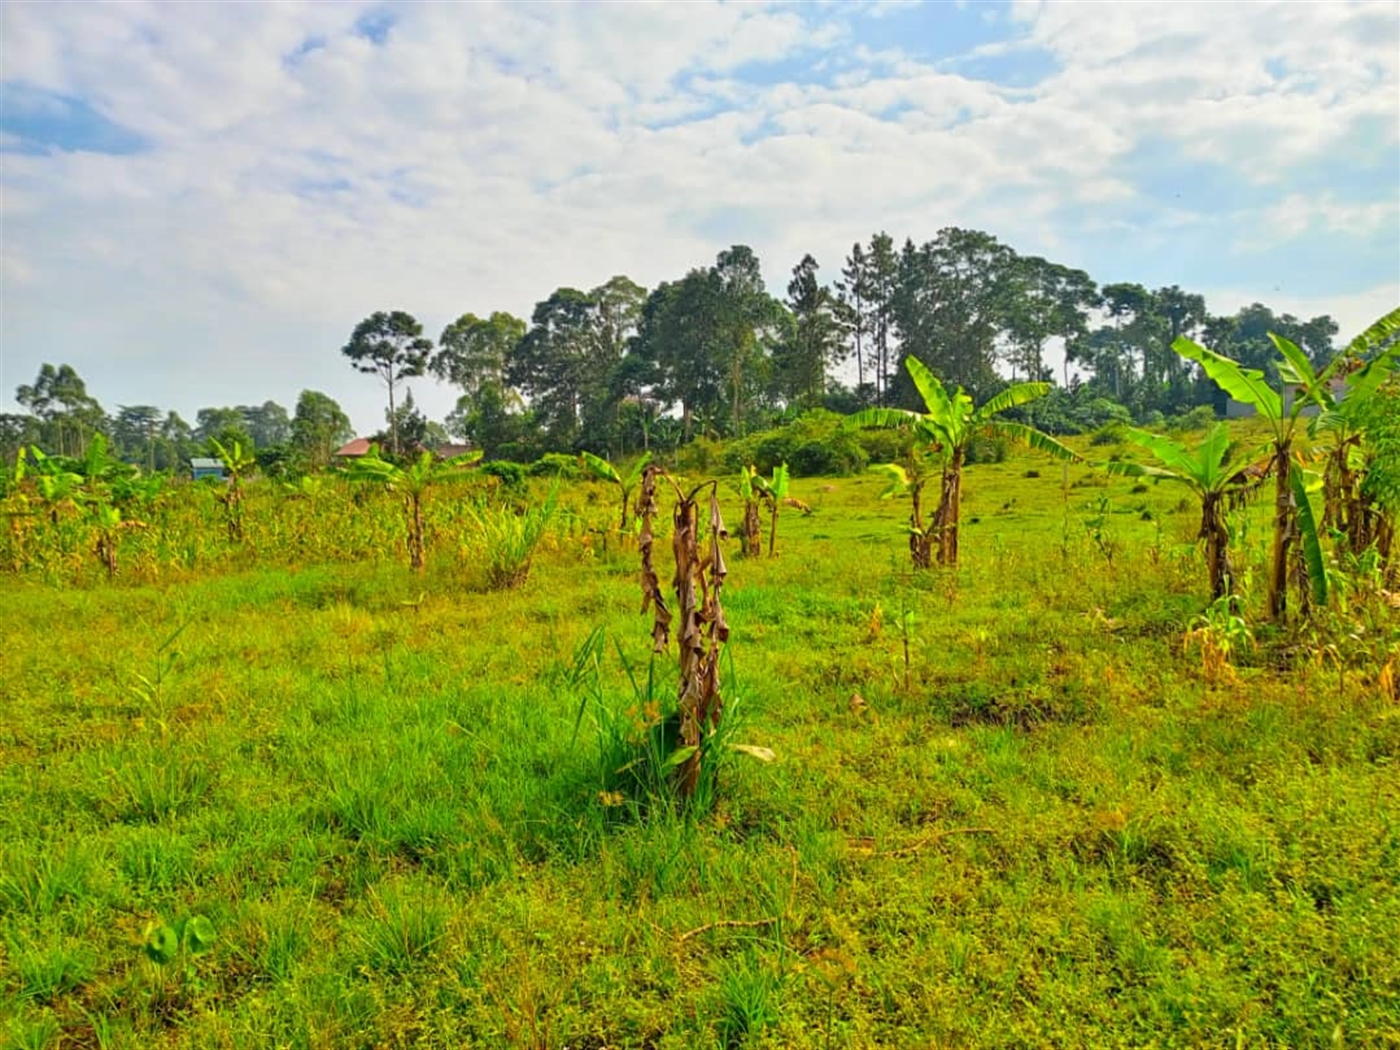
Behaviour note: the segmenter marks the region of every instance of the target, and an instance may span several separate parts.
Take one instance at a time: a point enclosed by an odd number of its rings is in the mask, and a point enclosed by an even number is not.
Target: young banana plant
[[[422,572],[425,565],[425,528],[423,514],[423,503],[428,489],[438,482],[458,474],[477,463],[483,457],[480,449],[440,462],[428,451],[422,452],[417,460],[405,468],[380,458],[378,445],[372,445],[368,453],[352,462],[349,473],[352,479],[379,483],[403,495],[407,532],[407,546],[411,569]]]
[[[1249,475],[1246,470],[1262,450],[1257,449],[1243,455],[1229,456],[1229,430],[1222,424],[1217,424],[1193,451],[1180,441],[1134,428],[1124,428],[1122,432],[1128,441],[1151,453],[1160,465],[1148,465],[1131,462],[1111,462],[1105,465],[1108,472],[1126,476],[1149,477],[1176,482],[1190,488],[1201,503],[1201,522],[1197,538],[1204,545],[1212,601],[1234,597],[1234,583],[1229,554],[1230,532],[1226,516],[1232,504],[1263,480]]]
[[[1268,587],[1269,616],[1278,623],[1287,618],[1289,572],[1295,538],[1303,541],[1312,599],[1326,592],[1325,573],[1315,576],[1313,566],[1321,568],[1320,546],[1309,506],[1305,514],[1299,496],[1304,486],[1294,478],[1294,446],[1304,409],[1310,404],[1325,405],[1330,382],[1347,361],[1376,342],[1394,339],[1400,332],[1400,307],[1379,319],[1320,371],[1315,370],[1304,352],[1290,340],[1271,332],[1267,334],[1281,357],[1275,362],[1281,381],[1295,391],[1291,403],[1286,404],[1281,393],[1269,386],[1264,371],[1246,367],[1183,336],[1176,339],[1172,346],[1181,357],[1196,362],[1216,385],[1237,401],[1252,406],[1271,429],[1272,472],[1275,478],[1274,529]],[[1303,591],[1305,602],[1310,593]]]
[[[771,559],[775,554],[777,524],[781,505],[788,497],[790,479],[788,466],[786,462],[774,467],[771,478],[765,478],[755,474],[750,482],[768,503],[770,510],[770,527],[768,555]]]
[[[210,438],[209,443],[210,449],[223,465],[228,475],[227,490],[217,498],[225,506],[227,532],[230,542],[241,542],[244,536],[243,519],[243,479],[256,467],[256,461],[252,448],[244,448],[241,442],[235,439],[226,448],[218,439]]]
[[[651,454],[648,450],[636,461],[625,476],[610,462],[590,452],[585,451],[580,454],[580,460],[585,469],[597,478],[612,482],[618,486],[621,494],[621,515],[619,531],[625,534],[628,530],[629,522],[629,506],[631,494],[640,481],[647,465],[651,460]]]
[[[1370,425],[1374,406],[1400,358],[1400,342],[1393,342],[1367,362],[1350,369],[1339,396],[1330,385],[1318,392],[1323,411],[1309,425],[1309,434],[1325,453],[1323,526],[1338,536],[1340,544],[1355,555],[1376,544],[1385,524],[1384,510],[1365,486],[1367,471],[1375,454]],[[1385,317],[1354,342],[1384,342],[1400,331],[1400,310],[1388,316],[1396,320],[1396,329],[1385,330]]]
[[[747,465],[741,471],[738,486],[738,492],[744,502],[744,515],[742,529],[742,550],[746,557],[758,557],[762,550],[762,528],[760,516],[760,503],[763,498],[762,481],[754,465]]]
[[[864,427],[907,428],[915,434],[915,450],[906,466],[906,475],[918,476],[917,456],[932,457],[940,464],[941,493],[930,532],[940,566],[956,567],[958,563],[962,473],[970,444],[980,435],[1001,435],[1065,461],[1079,461],[1079,455],[1032,426],[996,418],[1001,413],[1044,396],[1051,387],[1045,382],[1014,383],[978,407],[960,386],[950,394],[938,378],[916,357],[906,357],[905,366],[925,404],[925,412],[886,408],[869,408],[850,417],[849,425]],[[915,503],[910,529],[923,533],[920,499],[922,481],[909,487]],[[911,538],[915,567],[927,567],[929,543],[914,544]]]

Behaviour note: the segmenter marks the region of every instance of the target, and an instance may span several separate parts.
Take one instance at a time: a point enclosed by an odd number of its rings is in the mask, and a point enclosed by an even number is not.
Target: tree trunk
[[[424,567],[424,528],[420,496],[414,492],[406,497],[406,508],[409,513],[409,523],[408,544],[411,569],[421,572]]]
[[[1296,511],[1291,485],[1291,440],[1276,445],[1273,465],[1276,481],[1273,546],[1268,591],[1268,599],[1271,619],[1280,623],[1287,617],[1287,590],[1290,562],[1289,556],[1294,539],[1294,516]]]
[[[931,550],[932,538],[924,527],[921,502],[922,485],[920,481],[911,487],[912,510],[911,517],[910,549],[913,564],[916,569],[928,569],[931,565]]]
[[[397,419],[395,410],[394,383],[392,376],[387,379],[389,402],[389,416],[391,435],[391,446],[393,458],[397,459],[399,455],[399,449]]]
[[[1202,498],[1202,519],[1199,537],[1205,542],[1208,574],[1213,602],[1233,594],[1233,580],[1228,555],[1228,533],[1223,520],[1221,504],[1221,493],[1205,493]]]
[[[743,526],[743,547],[745,555],[751,557],[758,557],[762,551],[762,529],[758,500],[746,500]]]
[[[934,529],[938,544],[938,563],[944,567],[956,568],[958,564],[959,545],[960,493],[961,472],[965,453],[963,448],[956,448],[942,475],[940,502],[935,515]]]

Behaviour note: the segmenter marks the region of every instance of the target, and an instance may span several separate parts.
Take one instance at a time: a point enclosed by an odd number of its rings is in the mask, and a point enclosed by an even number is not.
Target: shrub
[[[1204,430],[1214,425],[1216,421],[1216,415],[1212,407],[1208,405],[1199,405],[1187,412],[1174,418],[1171,422],[1171,428],[1180,431],[1197,431]]]
[[[1094,431],[1090,438],[1090,446],[1099,447],[1121,443],[1124,439],[1122,424],[1116,421],[1105,424]]]
[[[971,464],[1001,463],[1006,459],[1009,449],[1008,441],[1002,436],[979,436],[971,441],[968,447],[966,457],[966,463]]]
[[[503,460],[493,460],[481,464],[479,470],[483,474],[497,478],[505,485],[511,487],[518,487],[523,484],[527,475],[527,470],[525,466],[511,461]]]
[[[578,480],[584,476],[582,470],[576,457],[562,453],[552,452],[545,454],[538,460],[528,466],[525,470],[530,477],[557,477],[569,480]]]
[[[787,462],[793,476],[846,475],[862,472],[870,461],[861,433],[844,429],[844,417],[825,410],[817,409],[804,413],[774,429],[764,431],[730,442],[711,459],[706,467],[691,467],[700,470],[714,468],[729,473],[738,473],[748,466],[755,466],[759,473],[770,473],[776,467]]]
[[[863,471],[869,461],[864,450],[851,434],[837,434],[825,441],[810,440],[801,445],[794,451],[789,465],[793,476],[806,477],[829,475],[847,475]]]
[[[474,539],[478,541],[489,587],[494,590],[514,588],[523,584],[528,577],[534,552],[543,536],[556,508],[557,488],[552,490],[544,503],[518,511],[510,507],[480,503],[468,510],[468,524]]]
[[[907,432],[896,430],[873,429],[857,431],[857,439],[866,456],[868,463],[874,464],[899,462],[908,453],[913,438]]]
[[[701,437],[678,449],[675,458],[679,470],[706,475],[721,465],[720,445],[712,439]],[[726,465],[719,469],[728,469]]]

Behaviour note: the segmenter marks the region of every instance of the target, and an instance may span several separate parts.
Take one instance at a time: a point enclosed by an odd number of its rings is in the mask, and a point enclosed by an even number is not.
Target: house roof
[[[224,469],[224,464],[218,459],[212,458],[196,457],[189,461],[192,468],[197,469]]]
[[[367,454],[372,444],[368,438],[356,438],[335,451],[333,455],[337,457],[359,457]]]
[[[469,444],[448,443],[437,446],[434,450],[435,456],[442,459],[449,459],[469,453],[474,450],[473,446]]]

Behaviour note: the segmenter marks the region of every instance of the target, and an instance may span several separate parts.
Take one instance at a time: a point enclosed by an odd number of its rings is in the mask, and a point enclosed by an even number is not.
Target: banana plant
[[[770,512],[770,530],[768,552],[770,558],[774,556],[775,552],[777,524],[781,505],[788,496],[790,479],[788,466],[785,462],[774,467],[771,478],[765,478],[755,473],[751,483],[769,504]]]
[[[916,357],[905,358],[906,369],[925,404],[925,412],[888,408],[871,408],[851,416],[850,426],[911,429],[917,441],[905,466],[907,477],[922,478],[925,460],[931,457],[940,470],[940,498],[930,530],[923,527],[921,503],[922,481],[909,481],[914,504],[910,536],[923,537],[920,544],[911,543],[916,568],[928,567],[930,544],[936,544],[939,565],[956,568],[959,558],[959,530],[962,474],[969,446],[978,435],[1001,435],[1065,461],[1080,461],[1077,454],[1048,435],[1028,425],[996,418],[1000,413],[1043,397],[1051,387],[1045,382],[1014,383],[978,407],[960,386],[950,394],[938,378]]]
[[[748,557],[756,557],[761,554],[762,548],[760,505],[763,495],[761,488],[762,481],[753,465],[747,465],[741,470],[737,490],[744,503],[744,514],[741,537],[743,554]]]
[[[1369,361],[1361,365],[1359,352],[1375,344],[1382,344],[1400,334],[1400,309],[1378,320],[1343,352],[1356,366],[1347,368],[1345,386],[1338,397],[1329,385],[1318,392],[1323,411],[1309,425],[1309,435],[1325,449],[1325,467],[1323,473],[1324,507],[1321,526],[1332,531],[1350,553],[1360,554],[1377,541],[1385,515],[1363,486],[1374,450],[1367,441],[1373,403],[1400,359],[1400,342],[1393,342]]]
[[[33,473],[36,494],[46,511],[52,524],[58,526],[63,509],[76,508],[85,480],[83,476],[68,467],[67,461],[59,457],[50,457],[34,445],[28,452],[34,468]],[[23,476],[23,466],[17,466],[17,474]]]
[[[1204,545],[1212,602],[1233,598],[1234,584],[1229,555],[1230,532],[1226,517],[1228,510],[1262,480],[1246,472],[1261,450],[1230,457],[1228,429],[1222,424],[1217,424],[1193,451],[1188,449],[1184,443],[1140,429],[1127,427],[1121,431],[1127,440],[1151,453],[1161,466],[1112,461],[1105,466],[1110,473],[1167,480],[1187,485],[1199,499],[1201,506],[1201,523],[1197,538]]]
[[[425,565],[425,529],[423,515],[423,501],[429,488],[436,483],[459,474],[482,459],[482,450],[476,450],[439,462],[430,451],[425,451],[407,467],[401,467],[380,457],[378,445],[371,445],[369,452],[352,463],[349,472],[351,479],[378,483],[403,496],[407,531],[407,546],[411,569],[421,572]]]
[[[1276,365],[1282,382],[1295,391],[1291,403],[1286,405],[1282,393],[1270,387],[1262,370],[1246,367],[1181,335],[1172,344],[1179,355],[1200,365],[1207,377],[1235,400],[1254,407],[1259,417],[1266,421],[1271,431],[1271,468],[1276,482],[1271,561],[1268,582],[1268,602],[1271,619],[1280,623],[1287,618],[1289,572],[1295,539],[1303,538],[1312,594],[1326,591],[1325,575],[1314,576],[1313,566],[1321,567],[1321,559],[1309,556],[1309,550],[1318,546],[1315,528],[1310,536],[1299,531],[1314,524],[1310,509],[1305,517],[1300,516],[1300,503],[1297,494],[1302,487],[1294,482],[1294,448],[1304,408],[1313,403],[1325,406],[1330,381],[1350,358],[1374,341],[1393,338],[1400,329],[1400,308],[1380,319],[1320,371],[1315,370],[1305,354],[1294,342],[1273,332],[1267,334],[1281,356]]]
[[[124,520],[120,509],[112,503],[102,500],[95,500],[92,505],[93,520],[97,535],[95,553],[105,569],[110,580],[118,573],[118,547],[120,534],[124,527],[136,525],[140,523]]]
[[[906,465],[893,463],[877,464],[872,467],[873,471],[885,475],[888,481],[887,487],[880,494],[881,499],[909,496],[911,500],[911,513],[908,528],[912,562],[917,569],[928,569],[932,563],[932,536],[926,528],[922,505],[922,491],[928,479],[928,456],[917,451],[911,453]]]
[[[631,493],[637,486],[647,465],[651,460],[651,452],[647,451],[636,461],[625,476],[611,463],[593,453],[585,451],[580,453],[580,460],[584,468],[597,478],[612,482],[618,486],[621,494],[621,515],[619,531],[625,534],[628,530]]]
[[[226,448],[218,439],[210,438],[209,447],[221,462],[228,474],[228,488],[218,499],[225,506],[227,531],[230,542],[241,542],[244,536],[243,521],[243,492],[242,483],[245,476],[256,467],[256,459],[251,448],[245,449],[240,441],[234,439]]]

